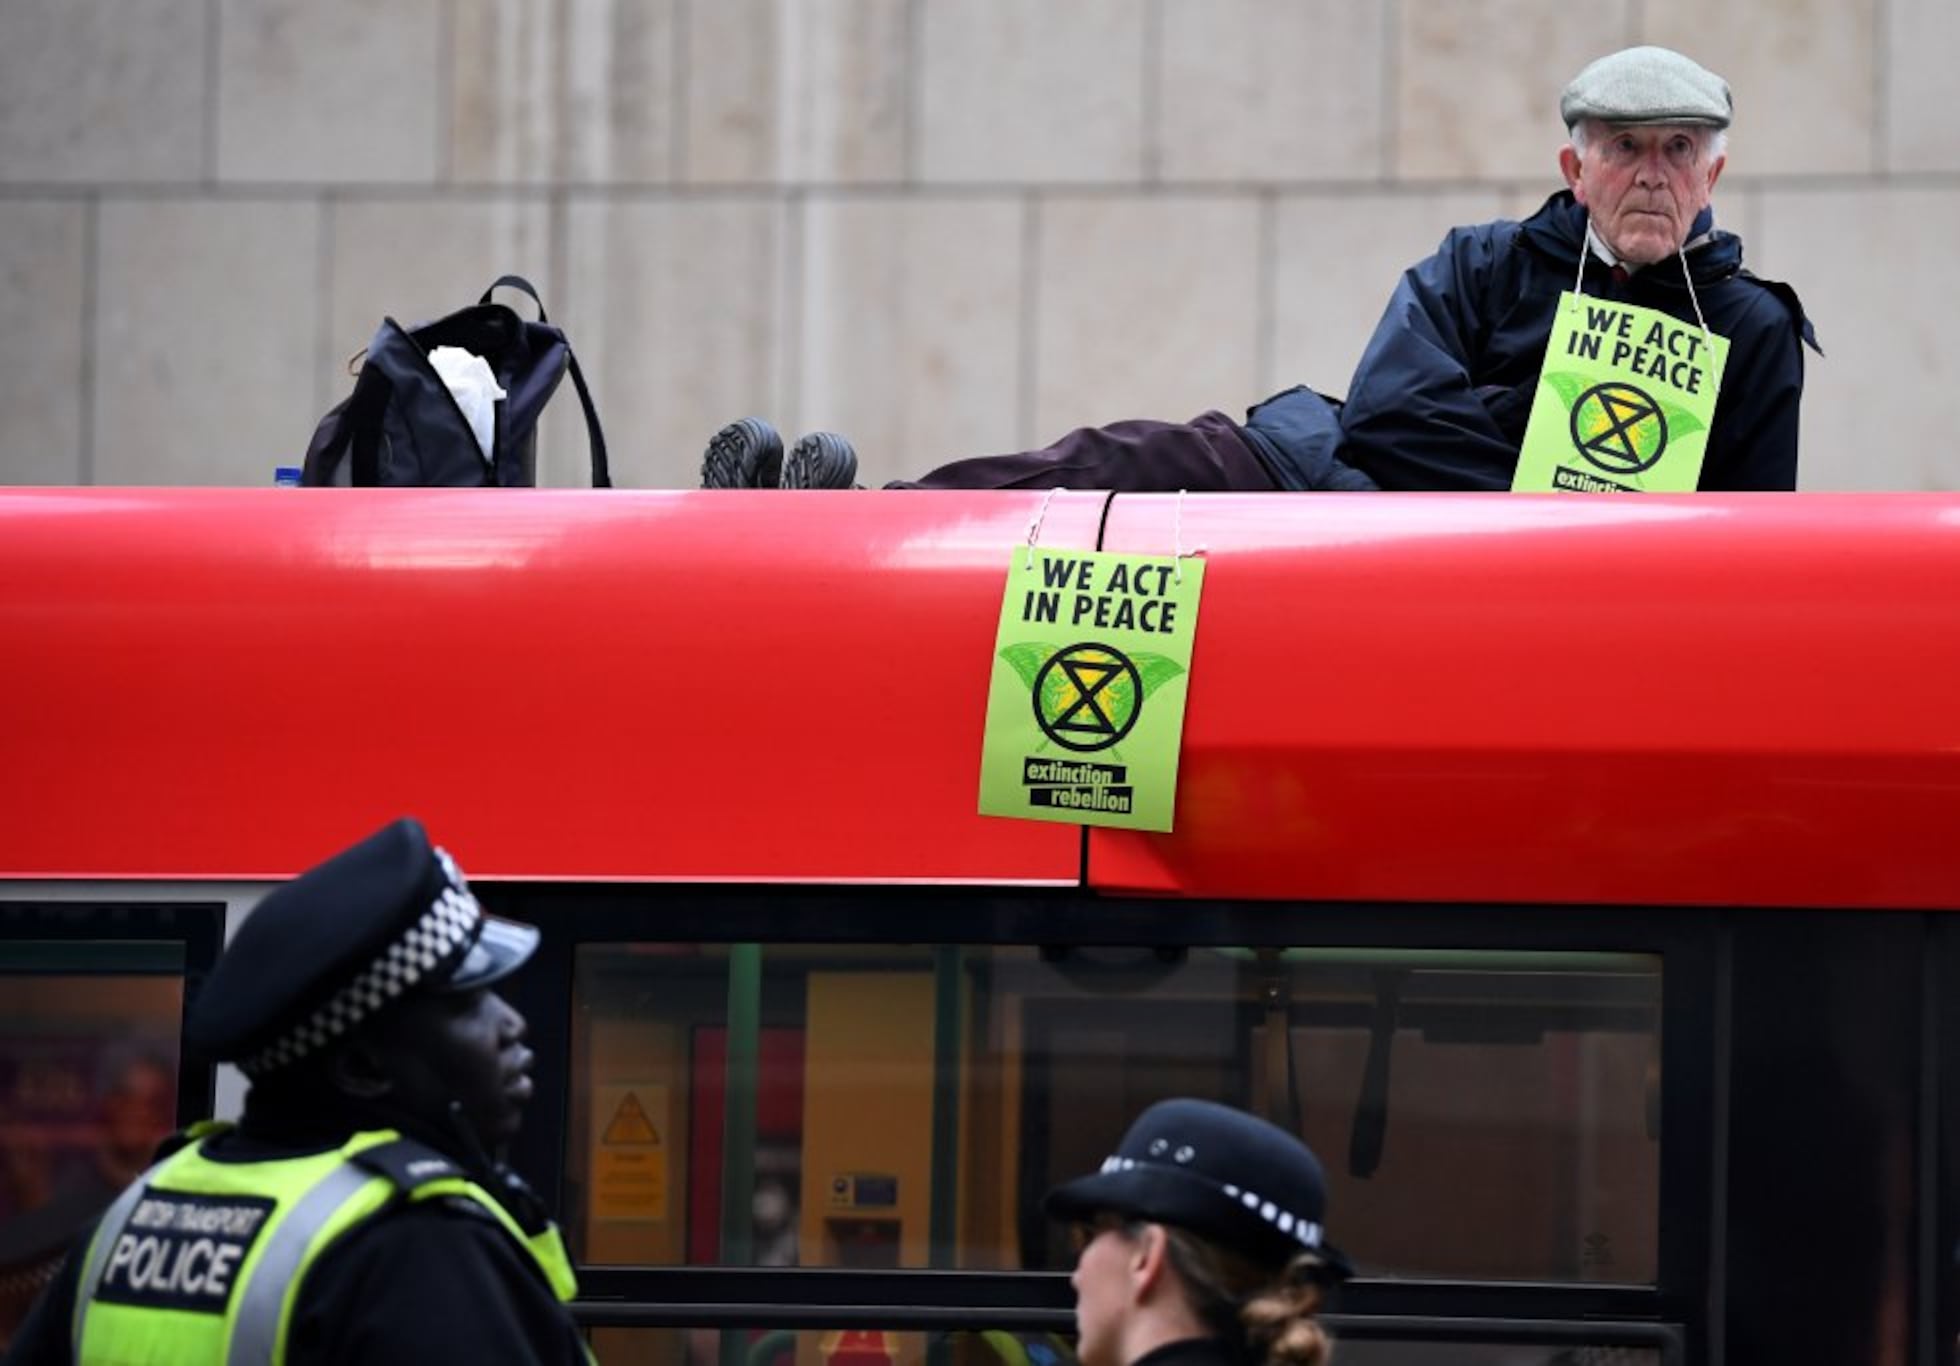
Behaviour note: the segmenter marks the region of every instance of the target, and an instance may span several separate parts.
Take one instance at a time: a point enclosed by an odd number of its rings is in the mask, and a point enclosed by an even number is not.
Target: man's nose
[[[524,1015],[501,996],[493,994],[497,1005],[502,1014],[500,1025],[500,1037],[507,1042],[520,1042],[528,1036],[528,1023]]]

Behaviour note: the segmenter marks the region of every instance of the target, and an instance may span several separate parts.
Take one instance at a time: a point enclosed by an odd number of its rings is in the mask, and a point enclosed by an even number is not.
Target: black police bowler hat
[[[410,990],[462,991],[500,981],[530,957],[540,937],[532,926],[486,917],[453,859],[431,843],[419,822],[404,817],[270,892],[247,917],[215,966],[185,1021],[189,1044],[212,1059],[236,1062],[249,1076],[263,1076],[315,1052]]]
[[[1140,1115],[1098,1172],[1060,1185],[1047,1194],[1043,1209],[1056,1219],[1087,1219],[1102,1211],[1181,1227],[1261,1263],[1279,1268],[1304,1253],[1317,1254],[1325,1280],[1351,1276],[1349,1260],[1324,1239],[1326,1189],[1321,1163],[1302,1141],[1267,1121],[1215,1102],[1179,1097],[1154,1104]]]

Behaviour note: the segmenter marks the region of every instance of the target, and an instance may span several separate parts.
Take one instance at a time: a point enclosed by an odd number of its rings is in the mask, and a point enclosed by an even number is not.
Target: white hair
[[[1725,155],[1728,138],[1727,130],[1700,125],[1683,125],[1692,129],[1699,145],[1700,159],[1709,160]],[[1613,126],[1601,120],[1586,117],[1570,125],[1568,129],[1569,141],[1582,158],[1586,152],[1586,146],[1595,129],[1605,130]]]

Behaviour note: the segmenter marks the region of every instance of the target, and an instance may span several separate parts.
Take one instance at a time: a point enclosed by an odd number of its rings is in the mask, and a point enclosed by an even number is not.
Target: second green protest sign
[[[1198,559],[1018,548],[1012,554],[995,647],[982,753],[979,810],[984,814],[1163,831],[1172,829],[1179,751],[1204,563]]]

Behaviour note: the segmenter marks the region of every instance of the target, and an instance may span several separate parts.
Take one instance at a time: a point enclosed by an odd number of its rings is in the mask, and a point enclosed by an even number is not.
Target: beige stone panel
[[[15,182],[162,182],[195,180],[203,174],[206,6],[172,0],[7,0],[0,4],[0,180]]]
[[[1372,179],[1383,170],[1384,21],[1379,7],[1340,0],[1162,0],[1161,77],[1159,81],[1160,173],[1167,181]]]
[[[1589,61],[1631,39],[1628,0],[1587,0],[1582,23],[1571,0],[1402,0],[1398,33],[1395,172],[1402,178],[1454,180],[1500,178],[1530,180],[1557,175],[1557,152],[1566,139],[1557,104],[1566,82]]]
[[[836,0],[816,5],[804,0],[780,0],[786,52],[797,55],[787,64],[788,98],[793,115],[786,130],[786,177],[798,181],[824,183],[892,183],[904,179],[912,28],[910,0]]]
[[[1731,168],[1753,175],[1863,172],[1872,169],[1874,141],[1874,71],[1878,0],[1753,0],[1749,3],[1711,4],[1704,0],[1645,0],[1642,40],[1682,50],[1729,81],[1736,104],[1736,123],[1731,136]]]
[[[1344,396],[1356,364],[1403,272],[1435,251],[1449,228],[1496,219],[1504,210],[1496,190],[1455,192],[1351,195],[1304,194],[1283,199],[1278,206],[1274,317],[1274,370],[1260,385],[1262,394],[1302,383],[1334,396]]]
[[[1129,183],[1142,175],[1143,5],[1131,0],[937,0],[922,7],[918,173],[929,182]]]
[[[1537,182],[1527,182],[1503,186],[1499,191],[1499,204],[1497,216],[1521,220],[1529,217],[1542,208],[1550,196],[1565,187],[1562,179],[1554,173]]]
[[[1256,397],[1259,318],[1259,204],[1251,197],[1164,197],[1098,196],[1051,200],[1040,211],[1034,441],[1046,442],[1077,426],[1141,417],[1181,421],[1212,407],[1236,416]]]
[[[1960,272],[1951,245],[1960,239],[1960,189],[1845,187],[1832,189],[1763,191],[1761,241],[1751,244],[1754,267],[1767,277],[1788,281],[1799,291],[1827,355],[1808,353],[1800,455],[1800,487],[1807,489],[1960,489],[1960,449],[1952,442],[1954,376],[1960,373],[1960,338],[1951,323],[1960,306]]]
[[[82,480],[81,422],[83,385],[86,207],[79,202],[0,201],[0,484],[72,484]]]
[[[868,485],[914,476],[949,459],[1018,447],[1018,383],[1022,207],[1018,201],[990,197],[928,201],[882,198],[811,202],[804,231],[800,400],[794,430],[831,429],[848,433],[861,453],[860,479]]]
[[[411,328],[476,302],[492,281],[505,274],[522,275],[538,287],[553,321],[571,326],[552,291],[550,222],[547,207],[537,200],[470,199],[358,199],[334,203],[331,210],[329,332],[332,398],[336,402],[352,381],[339,362],[366,344],[386,315]],[[515,294],[504,299],[530,316],[530,305]]]
[[[106,200],[100,208],[94,390],[94,476],[99,485],[270,485],[275,466],[298,463],[317,419],[315,365],[320,208],[312,202]]]
[[[441,0],[219,0],[218,176],[225,181],[294,182],[433,182],[438,171],[441,13]]]
[[[574,202],[567,214],[567,318],[606,427],[616,483],[623,487],[696,487],[702,447],[717,428],[740,415],[775,413],[781,396],[777,364],[781,334],[783,211],[776,203],[755,199],[689,199],[672,201]],[[575,401],[555,400],[546,435],[551,450],[540,476],[552,484],[587,483],[583,446],[559,435],[577,421]]]
[[[772,182],[780,178],[783,159],[782,93],[787,61],[800,60],[786,53],[786,17],[777,0],[715,0],[689,7],[686,39],[684,179],[700,184],[743,184]]]
[[[676,49],[679,0],[471,0],[455,8],[450,121],[450,176],[461,183],[660,183],[672,178],[677,127]]]
[[[1960,111],[1954,100],[1955,61],[1960,57],[1960,5],[1951,0],[1888,0],[1886,10],[1888,25],[1886,58],[1885,169],[1908,171],[1960,171]]]

